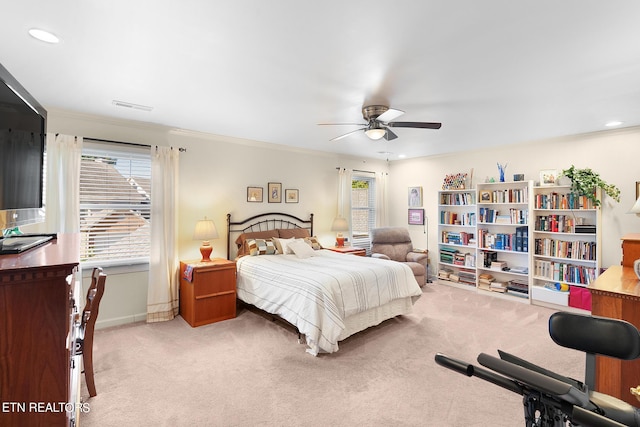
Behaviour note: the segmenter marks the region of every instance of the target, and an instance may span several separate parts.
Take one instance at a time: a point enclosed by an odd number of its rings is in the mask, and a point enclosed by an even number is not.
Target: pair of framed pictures
[[[283,198],[282,189],[282,183],[269,182],[267,186],[267,201],[270,203],[281,203]],[[251,202],[262,203],[264,199],[263,191],[263,187],[247,187],[247,202]],[[299,199],[299,189],[284,189],[284,199],[285,203],[298,203]]]

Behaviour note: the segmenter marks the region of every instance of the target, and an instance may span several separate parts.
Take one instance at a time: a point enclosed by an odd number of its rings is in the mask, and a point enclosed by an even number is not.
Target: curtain
[[[351,201],[352,179],[352,171],[344,168],[338,168],[338,207],[337,216],[340,217],[345,218],[351,227]]]
[[[388,197],[388,174],[385,172],[381,172],[376,174],[376,227],[384,227],[388,226],[388,209],[387,205]]]
[[[179,302],[179,288],[177,242],[177,215],[178,209],[177,202],[179,158],[179,153],[177,149],[156,146],[151,148],[151,226],[149,275],[147,313],[147,322],[155,322],[171,320],[178,314]]]
[[[80,185],[80,172],[83,137],[64,135],[46,134],[46,193],[45,208],[46,214],[45,221],[47,232],[55,233],[59,232],[66,233],[79,233],[80,215],[79,201]]]

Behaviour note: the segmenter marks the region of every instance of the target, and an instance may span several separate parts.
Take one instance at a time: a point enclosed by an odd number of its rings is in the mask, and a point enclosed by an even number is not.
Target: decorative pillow
[[[299,228],[293,228],[291,229],[278,229],[278,236],[276,237],[283,238],[301,238],[310,237],[309,229]]]
[[[303,239],[297,239],[288,245],[288,249],[289,249],[299,258],[308,258],[316,255],[314,251]]]
[[[275,245],[272,240],[260,239],[251,239],[246,241],[249,248],[249,253],[251,256],[264,255],[272,255],[276,253]]]
[[[280,238],[273,238],[277,251],[280,254],[289,254],[293,253],[292,251],[288,249],[288,245],[293,242],[295,238],[286,239]]]
[[[312,249],[317,250],[322,249],[322,246],[316,236],[312,236],[314,237],[305,237],[304,240]]]
[[[271,238],[278,237],[278,230],[267,230],[265,231],[249,232],[240,234],[235,241],[237,246],[238,250],[237,256],[249,255],[249,249],[247,243],[248,240],[253,239],[267,239]]]

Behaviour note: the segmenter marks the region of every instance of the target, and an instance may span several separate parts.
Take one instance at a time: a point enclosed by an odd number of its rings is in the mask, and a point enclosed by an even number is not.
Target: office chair
[[[623,426],[640,427],[640,409],[614,397],[592,390],[583,382],[547,370],[503,351],[498,350],[499,358],[482,353],[476,358],[484,368],[451,358],[440,353],[436,354],[435,359],[438,364],[468,376],[475,376],[523,396],[525,427],[562,427],[568,426],[606,427]],[[586,352],[625,360],[632,360],[640,357],[640,331],[630,323],[621,320],[563,312],[553,313],[549,320],[549,332],[554,342],[561,346]]]

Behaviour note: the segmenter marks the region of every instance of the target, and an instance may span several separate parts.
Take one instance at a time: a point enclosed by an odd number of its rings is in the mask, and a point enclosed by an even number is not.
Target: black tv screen
[[[7,228],[28,223],[41,221],[33,211],[43,207],[43,160],[46,126],[46,112],[40,105],[11,75],[5,68],[0,65],[0,218],[0,228]]]

